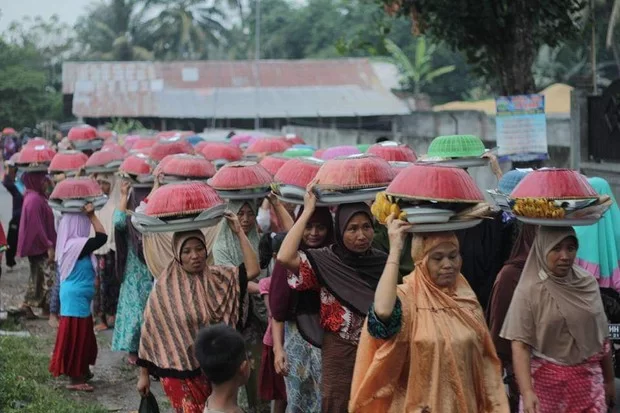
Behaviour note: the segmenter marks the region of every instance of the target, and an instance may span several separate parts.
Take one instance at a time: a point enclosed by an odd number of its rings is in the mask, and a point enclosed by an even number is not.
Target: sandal
[[[66,389],[71,391],[92,392],[94,391],[94,387],[86,383],[80,383],[82,384],[68,385],[67,384]]]
[[[94,328],[95,333],[96,333],[107,330],[108,328],[108,326],[107,325],[103,323],[100,323],[94,326]]]

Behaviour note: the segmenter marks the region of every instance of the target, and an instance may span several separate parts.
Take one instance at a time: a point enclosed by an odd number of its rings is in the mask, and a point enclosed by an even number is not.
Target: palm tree
[[[221,22],[225,17],[223,12],[217,5],[205,5],[205,0],[148,0],[145,7],[164,7],[157,16],[146,23],[151,31],[156,57],[163,59],[182,59],[189,60],[204,59],[208,57],[210,48],[218,46],[228,32]]]
[[[437,68],[433,68],[432,59],[436,49],[436,45],[432,44],[427,47],[426,39],[422,36],[418,36],[416,41],[415,54],[413,60],[395,43],[387,38],[385,41],[385,47],[391,56],[390,61],[397,66],[403,78],[401,82],[404,89],[412,92],[416,95],[420,94],[423,87],[431,83],[437,78],[455,70],[455,65],[444,66]]]

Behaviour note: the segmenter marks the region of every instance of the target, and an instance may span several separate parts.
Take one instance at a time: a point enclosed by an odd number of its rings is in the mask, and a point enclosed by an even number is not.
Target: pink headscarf
[[[61,281],[65,280],[69,275],[73,269],[89,237],[91,224],[90,221],[86,215],[77,213],[64,213],[59,225],[56,249],[56,259],[59,271]],[[97,262],[93,253],[90,256],[94,270],[97,268]]]

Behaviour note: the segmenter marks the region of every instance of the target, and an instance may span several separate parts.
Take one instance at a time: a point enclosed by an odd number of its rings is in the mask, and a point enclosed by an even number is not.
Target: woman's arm
[[[277,256],[277,261],[281,263],[284,267],[293,272],[299,272],[300,260],[298,250],[302,240],[304,231],[315,210],[316,202],[316,196],[311,187],[306,192],[304,199],[304,211],[288,233],[283,241]]]
[[[512,341],[513,368],[523,400],[524,412],[527,413],[539,413],[539,402],[533,388],[530,366],[530,355],[531,349],[528,344],[518,341]]]
[[[284,323],[276,320],[272,318],[272,330],[274,358],[274,366],[277,374],[284,376],[288,376],[288,362],[286,353],[284,350]]]
[[[262,203],[259,209],[257,214],[256,221],[261,231],[265,233],[269,232],[271,228],[271,221],[269,205],[269,201],[266,197]]]
[[[273,207],[282,228],[280,229],[284,232],[289,232],[292,228],[294,224],[294,220],[284,206],[280,201],[275,195],[276,194],[271,193],[268,197],[269,202]]]
[[[400,258],[403,247],[407,229],[411,228],[411,224],[397,219],[394,213],[387,219],[388,232],[390,243],[389,255],[384,270],[380,279],[375,293],[374,312],[378,319],[386,324],[391,318],[397,298],[396,291],[398,282],[399,272]]]

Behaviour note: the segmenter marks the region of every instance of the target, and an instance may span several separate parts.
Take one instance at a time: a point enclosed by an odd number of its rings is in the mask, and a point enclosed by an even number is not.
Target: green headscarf
[[[215,265],[233,266],[238,267],[244,262],[243,255],[239,241],[237,237],[230,228],[225,218],[220,224],[220,228],[213,247],[213,256]],[[230,201],[227,208],[234,213],[237,214],[245,204],[248,204],[256,214],[256,209],[255,202],[251,201]],[[258,254],[258,246],[260,240],[256,223],[250,232],[246,234],[254,251]]]

